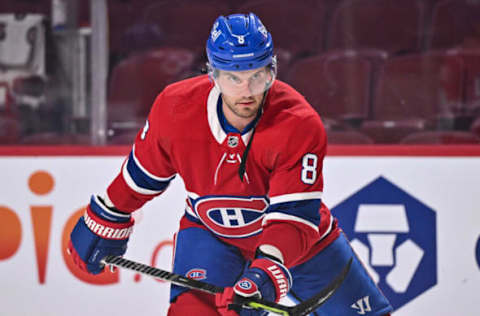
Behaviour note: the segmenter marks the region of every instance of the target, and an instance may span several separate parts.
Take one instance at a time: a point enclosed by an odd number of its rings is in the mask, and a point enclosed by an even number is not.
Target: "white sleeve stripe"
[[[160,181],[168,181],[172,180],[175,176],[175,174],[171,176],[167,177],[159,177],[154,175],[145,169],[140,163],[137,158],[135,154],[135,144],[132,149],[132,154],[134,161],[134,162],[139,169],[145,174],[149,177],[155,180]]]
[[[198,217],[194,212],[191,207],[187,204],[186,206],[186,210],[187,214],[188,214],[195,218],[199,218]]]
[[[284,261],[284,258],[282,252],[276,247],[272,245],[268,244],[263,244],[259,246],[260,251],[261,251],[265,254],[272,256],[280,260],[283,265]]]
[[[108,194],[108,192],[105,192],[105,194],[103,198],[106,206],[109,207],[115,207],[115,206],[111,200]]]
[[[187,195],[194,200],[198,199],[200,196],[199,194],[193,192],[187,191]]]
[[[323,192],[319,191],[316,191],[312,192],[306,192],[294,193],[276,196],[270,198],[270,204],[274,204],[287,202],[304,200],[315,199],[321,199],[323,195]]]
[[[331,214],[329,220],[330,220],[328,229],[324,232],[320,238],[321,239],[322,239],[331,232],[333,226],[334,220],[332,215]]]
[[[125,181],[130,188],[136,192],[137,192],[141,194],[150,195],[157,194],[164,191],[165,190],[152,190],[139,187],[134,181],[131,177],[127,169],[127,167],[128,161],[123,165],[122,175]]]
[[[94,195],[94,199],[98,206],[102,208],[104,212],[115,217],[125,218],[126,219],[130,218],[130,214],[124,214],[116,212],[109,210],[106,204],[101,202],[97,195]]]
[[[283,213],[277,212],[273,212],[271,213],[267,213],[262,222],[262,226],[264,226],[268,220],[282,220],[299,222],[308,226],[318,232],[318,226],[306,220],[299,217]]]

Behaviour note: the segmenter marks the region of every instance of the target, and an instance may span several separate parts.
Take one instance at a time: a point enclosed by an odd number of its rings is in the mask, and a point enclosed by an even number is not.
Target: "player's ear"
[[[208,76],[211,82],[214,83],[215,79],[214,68],[210,65],[211,64],[207,62],[206,64],[206,68]]]
[[[218,77],[219,72],[220,71],[214,68],[207,62],[206,64],[207,72],[209,79],[220,91],[220,88],[217,83],[215,79]]]

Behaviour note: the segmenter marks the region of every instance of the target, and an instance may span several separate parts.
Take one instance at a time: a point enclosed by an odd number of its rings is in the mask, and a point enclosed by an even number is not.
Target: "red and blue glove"
[[[108,207],[100,197],[96,196],[92,196],[90,203],[84,215],[79,219],[70,236],[70,241],[68,247],[68,251],[72,257],[74,262],[81,270],[93,274],[97,274],[103,271],[104,266],[100,261],[108,255],[113,255],[122,256],[126,251],[128,241],[133,229],[134,220],[130,214],[122,213],[112,207]]]
[[[224,292],[216,295],[216,304],[218,312],[223,316],[242,316],[265,315],[268,313],[242,308],[235,304],[235,296],[262,298],[266,300],[277,302],[282,298],[286,296],[292,285],[292,278],[287,268],[280,263],[265,257],[261,257],[252,261],[251,265],[246,270],[233,287],[229,287],[225,288]]]

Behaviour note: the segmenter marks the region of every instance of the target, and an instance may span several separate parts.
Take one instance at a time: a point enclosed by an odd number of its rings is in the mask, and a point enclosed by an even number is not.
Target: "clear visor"
[[[213,78],[216,84],[220,89],[223,94],[230,96],[241,96],[258,95],[262,94],[271,87],[275,79],[276,73],[275,68],[270,66],[246,71],[226,71],[215,69],[213,71]]]

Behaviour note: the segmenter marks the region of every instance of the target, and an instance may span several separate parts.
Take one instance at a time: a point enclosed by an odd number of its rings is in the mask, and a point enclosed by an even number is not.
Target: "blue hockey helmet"
[[[233,14],[226,17],[222,16],[218,17],[214,23],[209,37],[207,41],[206,50],[210,68],[231,71],[239,71],[255,69],[272,64],[275,68],[275,58],[273,55],[273,44],[272,37],[260,20],[254,13],[247,14]]]

